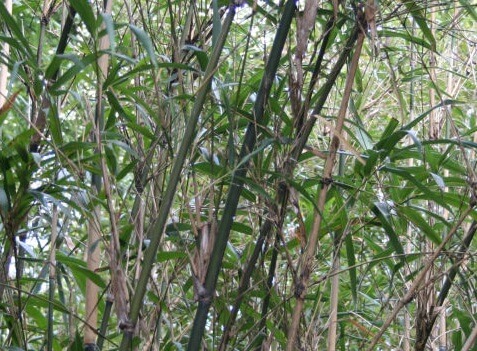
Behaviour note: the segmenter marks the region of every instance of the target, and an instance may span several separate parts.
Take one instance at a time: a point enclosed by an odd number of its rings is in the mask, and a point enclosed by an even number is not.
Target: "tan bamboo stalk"
[[[427,322],[433,310],[436,295],[435,286],[432,282],[435,274],[434,270],[434,266],[431,266],[423,281],[425,287],[418,293],[417,298],[416,321],[416,334],[415,351],[424,351],[428,339],[432,341],[433,330],[429,331],[430,335],[426,335],[428,327]],[[436,68],[437,60],[435,53],[431,50],[429,53],[429,65],[428,72],[431,84],[428,91],[430,108],[432,109],[429,115],[428,136],[429,140],[436,140],[440,137],[441,131],[438,110],[433,108],[436,104],[436,98],[435,85],[437,85]],[[429,239],[424,242],[422,249],[424,253],[423,257],[434,250],[434,245]],[[435,28],[434,24],[436,20],[436,11],[431,10],[430,30],[435,36]],[[434,201],[428,201],[427,205],[430,212],[437,212],[439,209]],[[430,226],[434,227],[434,218],[429,217],[428,221]]]
[[[298,121],[301,108],[302,108],[302,91],[304,82],[303,61],[307,50],[309,35],[315,24],[315,20],[319,4],[317,0],[306,0],[304,10],[298,14],[296,20],[297,24],[296,43],[296,47],[292,65],[290,65],[290,99],[293,116],[295,121]]]
[[[8,73],[8,68],[6,64],[0,64],[0,107],[3,106],[6,101],[7,91],[7,84],[9,72]],[[9,57],[10,53],[10,47],[8,43],[4,41],[1,46],[2,57]],[[5,0],[4,3],[7,10],[11,15],[12,12],[12,0]]]
[[[56,243],[58,235],[58,210],[56,205],[53,205],[52,211],[51,230],[50,246],[49,261],[49,293],[48,316],[48,322],[47,345],[47,351],[53,350],[53,328],[54,324],[53,313],[53,302],[55,293],[56,279]]]
[[[88,279],[86,282],[86,302],[85,300],[86,326],[84,336],[84,343],[86,348],[90,347],[95,348],[97,335],[98,313],[97,307],[99,299],[98,294],[99,290],[98,286]],[[94,272],[99,268],[100,262],[101,250],[100,246],[101,240],[100,220],[101,216],[101,209],[99,205],[96,205],[89,220],[88,227],[87,265],[88,269]],[[106,54],[101,54],[98,58],[97,62],[99,71],[97,78],[95,129],[94,138],[98,145],[98,149],[101,154],[101,141],[100,137],[101,133],[102,107],[102,83],[108,72],[108,65],[109,59]],[[99,40],[98,49],[100,52],[109,48],[109,36],[103,35]],[[93,193],[99,193],[102,185],[102,179],[98,176],[93,176]],[[112,5],[112,1],[110,0],[105,2],[104,13],[111,14]],[[104,160],[101,159],[101,166],[104,176],[104,171],[103,167]],[[104,23],[100,28],[104,30]],[[108,210],[110,204],[108,200]]]
[[[99,268],[100,260],[100,245],[101,239],[100,224],[99,222],[101,214],[100,207],[96,205],[91,216],[91,217],[88,221],[88,236],[86,257],[87,267],[90,271],[94,271]],[[98,298],[98,286],[88,279],[86,281],[85,304],[85,316],[86,326],[84,334],[84,345],[94,345],[96,341],[97,310]]]
[[[454,85],[454,81],[453,72],[455,65],[455,56],[453,52],[454,45],[455,41],[455,37],[451,36],[450,42],[448,46],[448,54],[445,56],[449,58],[449,69],[447,77],[447,83],[446,90],[448,95],[453,99]],[[446,302],[443,303],[444,308],[442,308],[438,321],[439,338],[438,343],[438,347],[439,351],[446,351],[448,346],[447,345],[447,328],[446,317],[447,319],[445,304],[446,306]],[[448,221],[449,218],[449,212],[445,207],[443,210],[443,218]],[[457,9],[454,2],[454,8],[453,21],[457,19],[458,13]],[[446,137],[449,138],[449,132],[448,123],[445,123],[445,129]],[[470,149],[470,159],[475,159],[475,154],[474,149]],[[449,169],[444,169],[444,177],[448,177],[449,173]],[[477,139],[477,133],[474,133],[474,143]],[[445,283],[445,277],[441,283],[443,286]],[[464,344],[464,346],[462,350],[466,349]],[[445,193],[448,189],[446,186]],[[449,109],[452,107],[448,107]]]
[[[138,209],[131,219],[134,225],[134,231],[136,239],[138,243],[137,263],[135,273],[135,282],[139,279],[143,250],[142,251],[144,236],[144,226],[145,204],[143,200],[142,193],[144,190],[142,185],[136,185],[137,194],[136,199],[138,203],[137,207]],[[138,50],[135,36],[131,34],[131,44],[132,56],[135,60],[138,56]],[[125,1],[125,5],[130,23],[135,25],[135,20],[131,11],[132,1]],[[139,154],[144,155],[144,142],[142,133],[138,133],[137,138],[137,145],[139,150]],[[139,109],[136,108],[136,122],[140,125],[143,121]],[[134,85],[138,88],[141,84],[141,76],[135,76],[134,81]],[[138,173],[142,172],[143,164],[139,162],[137,174]],[[141,183],[141,180],[137,181]]]
[[[304,300],[307,290],[308,282],[313,268],[314,258],[318,240],[327,193],[332,184],[332,175],[338,149],[339,145],[339,139],[338,135],[342,130],[356,71],[358,66],[359,59],[365,35],[362,30],[359,32],[354,55],[353,55],[349,72],[346,80],[346,84],[337,119],[334,135],[330,144],[328,156],[325,163],[322,180],[322,184],[317,203],[317,210],[315,213],[315,218],[307,246],[301,260],[300,268],[299,279],[296,283],[295,290],[296,304],[293,312],[291,324],[288,333],[287,351],[291,351],[295,348],[301,314],[304,306]]]
[[[339,285],[339,279],[340,275],[338,273],[340,269],[340,247],[339,243],[336,243],[333,255],[334,255],[332,267],[331,271],[332,279],[331,277],[330,308],[330,313],[328,325],[328,338],[327,342],[328,344],[327,351],[336,351],[337,334],[338,312]]]
[[[471,350],[473,346],[474,346],[477,339],[477,325],[475,325],[471,333],[462,347],[461,351],[467,351]]]
[[[411,351],[411,317],[410,313],[408,309],[404,309],[404,328],[403,351]],[[414,86],[414,82],[412,79],[410,83],[409,106],[409,119],[410,119],[407,123],[415,119],[414,93],[415,94]],[[412,236],[413,230],[412,225],[408,222],[406,237],[407,242],[405,247],[405,251],[406,255],[410,255],[412,252],[412,248],[413,244],[412,240],[413,234]],[[416,65],[416,49],[415,44],[411,42],[410,45],[410,66],[411,72],[414,72]],[[416,25],[415,21],[412,17],[410,20],[412,24],[412,35],[414,35]],[[411,267],[407,264],[405,267],[405,274],[409,276],[411,273]],[[409,158],[407,163],[409,167],[414,167],[414,158]],[[406,289],[410,288],[411,284],[410,282],[405,282]],[[407,141],[410,143],[413,141],[409,140]]]

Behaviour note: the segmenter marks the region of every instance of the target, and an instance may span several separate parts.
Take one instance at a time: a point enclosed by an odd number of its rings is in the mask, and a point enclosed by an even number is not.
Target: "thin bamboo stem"
[[[47,350],[49,351],[53,350],[53,331],[54,333],[53,305],[52,303],[54,299],[56,284],[56,243],[58,235],[58,210],[56,205],[53,205],[52,211],[51,230],[50,248],[49,261],[49,293],[48,316],[47,346]]]
[[[336,349],[337,336],[338,314],[339,283],[340,274],[338,274],[340,267],[340,255],[339,244],[337,244],[335,248],[334,253],[333,263],[331,271],[332,276],[331,281],[330,304],[330,313],[328,327],[328,346],[327,351],[335,351]]]
[[[301,260],[301,267],[299,275],[299,281],[296,282],[295,287],[296,304],[292,316],[291,324],[288,333],[287,351],[293,351],[296,345],[300,319],[301,314],[304,307],[304,301],[307,290],[308,283],[312,270],[317,243],[322,221],[322,214],[324,210],[328,191],[332,184],[332,174],[340,141],[337,135],[341,133],[344,123],[355,75],[357,68],[365,35],[363,31],[359,31],[354,55],[353,56],[349,72],[347,76],[345,88],[336,123],[335,132],[329,147],[329,153],[325,163],[322,180],[322,184],[318,198],[313,226],[309,238],[307,246]]]
[[[103,123],[102,88],[103,82],[108,73],[108,68],[109,56],[101,52],[109,48],[110,44],[108,35],[104,35],[99,40],[98,51],[101,53],[97,60],[97,89],[96,94],[95,125],[93,140],[97,145],[97,153],[102,154],[102,146],[101,135]],[[88,279],[86,283],[86,295],[85,310],[87,323],[88,325],[85,330],[84,339],[85,347],[89,349],[95,349],[96,347],[98,317],[99,287]],[[89,269],[94,272],[99,268],[101,257],[101,226],[100,222],[101,214],[101,209],[99,205],[95,205],[93,212],[94,214],[89,220],[88,230],[87,263]],[[102,175],[93,175],[92,182],[94,191],[98,194],[104,181],[109,177],[105,171],[105,162],[104,157],[100,157],[100,166],[102,170]],[[108,186],[105,190],[107,200],[113,235],[111,241],[115,242],[115,233],[117,237],[117,228],[115,227],[114,212],[112,214],[109,187],[109,182],[105,181]],[[103,13],[107,14],[111,14],[112,6],[112,0],[107,0],[104,3]],[[104,30],[104,24],[100,27]]]
[[[235,13],[235,4],[229,6],[228,14],[222,26],[222,31],[217,44],[211,56],[205,72],[205,77],[203,82],[198,91],[190,118],[188,119],[184,135],[178,152],[175,159],[170,176],[159,211],[159,215],[149,227],[147,232],[147,236],[151,241],[148,248],[144,254],[143,266],[136,286],[136,290],[132,298],[129,317],[129,327],[124,328],[122,341],[119,350],[124,351],[129,350],[131,344],[134,331],[147,287],[147,283],[152,269],[173,200],[187,154],[193,141],[198,120],[209,90],[212,78],[218,64],[220,56],[232,23]]]

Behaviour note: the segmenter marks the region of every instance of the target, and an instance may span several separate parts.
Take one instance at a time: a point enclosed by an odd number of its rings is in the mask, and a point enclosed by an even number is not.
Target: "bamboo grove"
[[[0,350],[370,350],[477,350],[477,295],[474,235],[477,229],[477,179],[476,174],[477,112],[477,10],[472,0],[436,1],[207,0],[121,1],[3,0],[0,4],[0,341]]]

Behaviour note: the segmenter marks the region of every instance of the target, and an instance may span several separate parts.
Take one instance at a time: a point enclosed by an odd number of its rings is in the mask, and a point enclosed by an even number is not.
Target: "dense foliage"
[[[477,350],[475,260],[477,220],[477,178],[475,172],[477,13],[472,1],[293,1],[220,0],[112,1],[6,0],[0,9],[0,240],[0,350],[200,350],[426,350]]]

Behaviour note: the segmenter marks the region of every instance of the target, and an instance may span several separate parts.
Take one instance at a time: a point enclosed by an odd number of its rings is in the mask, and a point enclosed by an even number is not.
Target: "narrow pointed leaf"
[[[86,0],[70,0],[70,4],[74,9],[80,16],[89,32],[94,38],[97,29],[97,25],[96,18],[93,12],[90,2]]]
[[[154,66],[155,67],[157,67],[157,60],[154,48],[151,40],[147,33],[142,29],[131,24],[129,26],[131,30],[139,41],[148,54],[149,59]]]

